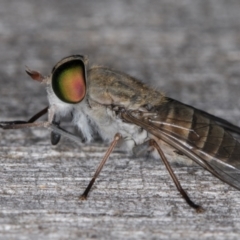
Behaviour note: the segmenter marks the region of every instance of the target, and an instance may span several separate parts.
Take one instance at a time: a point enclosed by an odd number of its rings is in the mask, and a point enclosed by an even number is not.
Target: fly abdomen
[[[176,101],[171,101],[164,107],[168,109],[167,114],[163,114],[165,118],[161,125],[163,130],[170,133],[182,142],[182,144],[187,144],[193,152],[207,161],[214,158],[240,168],[240,143],[228,132],[221,126],[219,125],[211,119],[204,115],[196,109],[186,105],[180,103]],[[162,111],[166,113],[166,110]]]
[[[194,108],[171,99],[169,99],[166,103],[156,107],[154,107],[148,112],[133,111],[132,114],[141,119],[141,121],[148,125],[148,129],[155,127],[151,131],[155,136],[159,136],[161,138],[157,129],[173,137],[178,142],[187,147],[191,151],[206,161],[217,159],[226,163],[230,163],[235,166],[239,166],[240,150],[240,145],[238,141],[220,125]]]

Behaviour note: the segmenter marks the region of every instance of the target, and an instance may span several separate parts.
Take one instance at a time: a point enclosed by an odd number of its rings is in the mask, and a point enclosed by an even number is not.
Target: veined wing
[[[213,115],[209,113],[199,109],[197,109],[189,105],[185,104],[184,105],[195,110],[200,114],[201,114],[206,117],[214,121],[219,125],[221,126],[228,131],[229,131],[235,134],[239,134],[240,136],[240,127],[237,126],[224,119],[221,118]],[[182,104],[182,103],[172,99],[168,98],[168,100],[173,101],[177,103]]]
[[[122,113],[122,117],[129,123],[133,123],[143,128],[156,137],[164,141],[187,156],[194,161],[206,169],[221,180],[240,190],[240,144],[231,134],[227,132],[225,127],[215,122],[212,115],[206,113],[171,99],[168,99],[168,101],[162,105],[153,107],[147,111],[131,110]]]

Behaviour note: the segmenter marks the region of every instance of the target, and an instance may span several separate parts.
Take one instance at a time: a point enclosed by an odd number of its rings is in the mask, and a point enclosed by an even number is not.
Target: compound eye
[[[54,92],[59,99],[64,102],[69,103],[78,103],[82,101],[85,95],[86,91],[86,86],[85,67],[84,62],[78,59],[74,59],[76,60],[71,60],[64,63],[57,67],[54,71],[52,75],[52,87]]]

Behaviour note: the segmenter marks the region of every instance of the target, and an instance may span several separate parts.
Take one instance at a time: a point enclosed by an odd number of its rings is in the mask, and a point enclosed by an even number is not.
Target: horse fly
[[[94,175],[80,199],[86,199],[91,188],[117,143],[124,144],[124,148],[131,153],[142,145],[151,147],[154,157],[159,154],[178,190],[189,205],[199,213],[204,209],[192,201],[182,187],[172,169],[164,153],[168,155],[174,152],[179,153],[187,159],[192,160],[210,172],[219,179],[240,190],[240,144],[229,132],[240,134],[240,128],[222,119],[167,97],[155,90],[126,74],[104,67],[93,67],[87,70],[87,58],[80,55],[74,55],[65,58],[57,63],[48,77],[43,77],[39,72],[26,69],[31,78],[45,84],[47,91],[49,103],[49,107],[45,108],[27,121],[0,122],[0,127],[4,129],[15,129],[33,127],[46,127],[52,130],[51,138],[52,144],[57,144],[62,135],[79,142],[79,138],[59,127],[61,117],[72,113],[72,121],[81,132],[86,142],[90,142],[93,138],[94,131],[98,133],[104,141],[112,141],[105,155],[101,161]],[[34,122],[48,111],[49,116],[47,122]]]

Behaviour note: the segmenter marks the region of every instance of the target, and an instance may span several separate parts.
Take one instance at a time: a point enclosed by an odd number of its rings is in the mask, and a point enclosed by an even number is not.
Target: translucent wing
[[[186,106],[190,108],[194,109],[200,114],[201,114],[206,117],[214,121],[219,125],[223,127],[225,129],[235,134],[240,134],[240,127],[237,126],[231,123],[226,120],[221,118],[208,113],[202,110],[197,109],[189,105],[184,104]],[[179,102],[175,100],[169,98],[170,101],[174,101],[180,103],[178,104],[183,104]]]
[[[133,123],[145,129],[152,135],[164,141],[187,156],[194,161],[206,169],[221,180],[240,190],[240,144],[226,129],[234,131],[234,127],[239,128],[222,119],[213,116],[200,110],[198,110],[192,107],[171,99],[168,99],[168,101],[160,106],[148,107],[148,110],[144,111],[134,110],[129,110],[122,113],[122,118],[129,123]],[[214,121],[216,118],[217,122]]]

